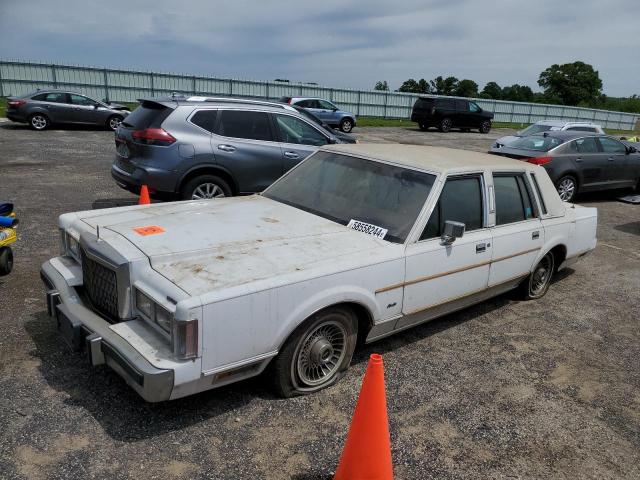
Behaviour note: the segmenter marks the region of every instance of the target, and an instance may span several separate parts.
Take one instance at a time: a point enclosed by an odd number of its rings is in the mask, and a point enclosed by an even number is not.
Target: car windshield
[[[361,231],[383,232],[379,237],[395,243],[403,243],[412,227],[428,196],[435,180],[435,175],[384,163],[330,152],[318,152],[310,157],[265,191],[264,196],[344,225],[348,225]]]
[[[565,142],[564,140],[556,137],[540,135],[532,135],[534,136],[523,137],[516,140],[508,147],[519,149],[541,151],[548,151]]]
[[[317,117],[311,113],[304,109],[299,107],[294,106],[294,107],[298,113],[306,117],[310,120],[319,125],[324,127],[324,123]]]
[[[538,124],[533,124],[519,132],[520,137],[521,136],[526,136],[544,132],[552,129],[552,126],[548,125]]]

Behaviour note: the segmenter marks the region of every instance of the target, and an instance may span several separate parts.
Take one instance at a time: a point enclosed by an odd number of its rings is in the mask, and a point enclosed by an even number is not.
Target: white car
[[[510,145],[519,138],[547,131],[577,131],[588,132],[596,134],[606,134],[601,126],[590,122],[576,122],[557,120],[542,120],[528,126],[514,135],[500,137],[492,146],[492,149],[497,149]]]
[[[286,396],[313,392],[336,382],[348,367],[358,338],[368,343],[520,286],[526,299],[544,296],[553,273],[595,249],[597,210],[563,203],[542,166],[468,151],[409,145],[336,145],[320,149],[258,196],[147,205],[65,214],[60,217],[64,254],[43,264],[42,277],[46,285],[49,310],[69,344],[87,354],[93,365],[108,364],[148,401],[175,399],[260,374],[266,367],[279,393]]]

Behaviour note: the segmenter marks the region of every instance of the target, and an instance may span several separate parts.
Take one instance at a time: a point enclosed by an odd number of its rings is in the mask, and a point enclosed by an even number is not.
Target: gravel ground
[[[106,369],[90,369],[82,358],[68,352],[47,316],[39,274],[40,263],[58,253],[57,215],[65,212],[90,208],[94,200],[127,197],[112,181],[108,172],[113,153],[113,134],[104,131],[58,130],[35,132],[11,123],[0,123],[0,198],[15,201],[21,222],[15,253],[15,271],[0,280],[0,470],[0,478],[56,479],[81,478],[329,479],[338,460],[369,355],[375,351],[384,355],[394,467],[396,479],[461,478],[640,478],[640,341],[640,206],[619,203],[612,194],[581,197],[579,201],[599,208],[599,243],[595,252],[559,276],[543,299],[526,303],[505,295],[358,350],[351,369],[338,385],[312,396],[287,400],[273,397],[260,378],[164,404],[145,404],[118,376]],[[421,143],[485,151],[493,139],[510,132],[503,130],[484,135],[387,128],[356,128],[361,141]]]

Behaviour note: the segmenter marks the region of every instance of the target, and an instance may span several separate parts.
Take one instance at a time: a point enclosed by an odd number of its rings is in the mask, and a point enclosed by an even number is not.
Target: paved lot
[[[640,207],[616,202],[613,195],[582,197],[579,201],[599,208],[599,245],[593,254],[559,277],[543,300],[520,303],[509,294],[358,350],[349,374],[337,385],[313,396],[288,400],[274,398],[260,380],[254,380],[161,405],[146,404],[114,374],[104,369],[89,370],[82,358],[69,354],[46,315],[39,275],[39,264],[58,252],[57,216],[63,212],[90,208],[93,200],[128,196],[112,182],[108,173],[113,151],[113,134],[104,131],[56,130],[39,133],[6,122],[0,125],[0,197],[15,201],[21,220],[14,273],[0,282],[0,478],[133,478],[328,479],[337,463],[369,353],[384,353],[394,465],[397,479],[454,478],[640,478]],[[504,131],[483,135],[387,128],[356,129],[362,141],[397,141],[452,146],[482,151]]]

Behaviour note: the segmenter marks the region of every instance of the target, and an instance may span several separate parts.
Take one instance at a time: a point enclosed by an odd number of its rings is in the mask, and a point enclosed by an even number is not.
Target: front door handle
[[[486,251],[486,249],[487,245],[485,243],[481,243],[476,245],[476,253],[481,253]]]
[[[538,239],[540,236],[540,232],[538,231],[534,231],[532,234],[532,239]]]
[[[291,159],[295,159],[299,158],[299,155],[297,153],[289,151],[285,151],[284,154],[284,156]]]
[[[583,159],[579,157],[574,160],[579,163],[583,161]]]
[[[221,150],[228,152],[233,152],[237,149],[231,145],[221,144],[219,146],[218,144],[218,149]]]
[[[613,161],[615,160],[614,157],[608,157],[608,161],[612,162]]]

